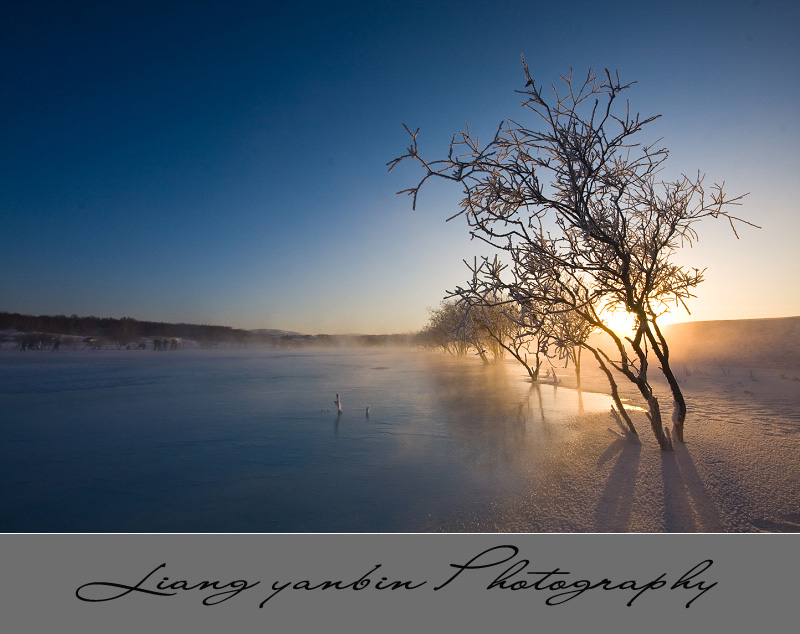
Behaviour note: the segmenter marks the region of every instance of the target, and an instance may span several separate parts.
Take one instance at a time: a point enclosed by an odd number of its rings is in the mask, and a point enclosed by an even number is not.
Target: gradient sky
[[[33,314],[76,314],[295,330],[308,333],[407,332],[424,326],[429,308],[468,276],[461,260],[483,252],[460,219],[445,223],[460,199],[460,186],[434,182],[421,194],[416,211],[396,191],[415,184],[421,174],[410,164],[387,174],[386,162],[403,153],[408,141],[402,124],[420,128],[421,153],[436,159],[445,153],[450,136],[466,125],[488,137],[502,119],[521,115],[517,91],[524,83],[520,57],[523,53],[539,83],[555,83],[560,73],[607,67],[638,83],[628,94],[633,111],[662,115],[642,140],[664,137],[674,173],[704,171],[708,182],[725,180],[730,194],[751,192],[737,212],[763,229],[742,228],[738,242],[725,224],[705,223],[697,247],[679,255],[680,262],[709,269],[688,316],[675,314],[674,320],[800,316],[800,269],[798,263],[800,164],[800,5],[796,2],[430,2],[161,2],[5,2],[0,29],[0,131],[2,146],[0,177],[0,310]]]

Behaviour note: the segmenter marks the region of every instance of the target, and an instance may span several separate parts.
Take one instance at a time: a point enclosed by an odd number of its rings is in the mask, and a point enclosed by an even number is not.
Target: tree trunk
[[[647,379],[647,356],[640,344],[640,339],[637,335],[634,339],[629,339],[637,356],[639,364],[638,370],[634,373],[626,360],[624,350],[619,340],[615,338],[618,344],[618,349],[623,355],[623,366],[614,366],[637,386],[640,393],[648,404],[648,411],[647,415],[650,420],[652,429],[662,451],[672,451],[672,443],[669,433],[664,430],[659,404]]]
[[[502,349],[509,352],[518,362],[524,366],[530,377],[532,382],[536,382],[538,379],[539,369],[538,356],[537,359],[537,364],[535,368],[531,368],[528,362],[527,353],[524,357],[520,355],[520,351],[514,349],[507,345],[490,332],[490,336],[497,342]]]
[[[649,327],[647,333],[652,349],[659,361],[662,372],[667,380],[671,390],[674,402],[672,421],[676,436],[679,442],[684,442],[684,424],[687,412],[687,408],[685,400],[678,382],[671,368],[669,361],[669,350],[665,340],[657,324],[653,322],[654,334]]]
[[[524,357],[524,361],[515,355],[518,360],[522,363],[528,372],[532,382],[538,382],[539,368],[538,364],[535,368],[531,368],[527,361],[527,353]]]
[[[648,407],[649,409],[648,416],[651,422],[651,427],[662,451],[673,451],[672,442],[668,431],[663,428],[660,410],[658,402],[655,396],[651,395],[648,399]]]
[[[599,354],[594,348],[588,347],[598,361],[601,369],[606,376],[610,386],[612,394],[612,398],[617,407],[619,415],[623,418],[631,433],[638,436],[638,434],[633,423],[623,405],[619,394],[617,385],[610,370],[608,368]]]
[[[672,451],[672,441],[668,431],[664,429],[659,404],[647,379],[648,363],[646,345],[648,341],[653,342],[652,333],[649,328],[645,315],[639,314],[639,329],[634,338],[629,340],[639,362],[639,366],[636,376],[635,382],[640,392],[648,404],[648,414],[653,432],[660,446],[662,451]],[[658,348],[657,353],[660,361],[662,357],[658,354],[663,351]],[[645,347],[641,346],[644,338]]]
[[[687,412],[687,407],[680,387],[668,363],[662,361],[662,371],[667,379],[671,389],[674,402],[672,421],[676,436],[679,442],[684,442],[684,424]]]

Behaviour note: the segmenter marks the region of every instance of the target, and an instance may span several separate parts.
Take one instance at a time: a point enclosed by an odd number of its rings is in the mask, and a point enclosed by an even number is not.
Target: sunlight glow
[[[620,309],[614,310],[608,309],[601,312],[601,317],[604,323],[614,331],[619,337],[629,337],[633,335],[636,326],[634,316],[626,311]]]

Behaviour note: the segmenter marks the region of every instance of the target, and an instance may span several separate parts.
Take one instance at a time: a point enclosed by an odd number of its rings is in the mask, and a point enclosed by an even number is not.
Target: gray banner
[[[558,626],[561,632],[589,628],[598,631],[635,632],[646,626],[648,632],[698,631],[712,625],[716,631],[760,629],[768,622],[792,622],[797,593],[798,536],[792,535],[7,535],[2,537],[5,564],[2,578],[3,620],[16,632],[50,631],[62,625],[88,632],[190,631],[195,632],[244,631],[308,632],[316,630],[362,632],[495,631],[510,627],[531,630]]]

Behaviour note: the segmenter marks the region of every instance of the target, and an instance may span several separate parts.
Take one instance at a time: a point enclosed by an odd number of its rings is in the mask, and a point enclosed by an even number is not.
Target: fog
[[[208,349],[183,345],[167,351],[62,346],[59,350],[0,348],[0,431],[4,438],[0,459],[0,505],[4,510],[2,530],[9,532],[521,532],[800,531],[800,408],[797,318],[747,322],[680,324],[666,328],[674,351],[674,365],[688,402],[687,443],[665,455],[651,436],[643,411],[630,410],[641,438],[625,437],[612,419],[606,379],[586,360],[580,392],[571,369],[559,371],[560,385],[530,383],[520,365],[509,361],[484,366],[475,355],[460,359],[403,346],[220,346]],[[669,389],[659,372],[651,373],[659,398],[668,403]],[[636,405],[638,396],[630,382],[621,382],[620,389]],[[334,397],[341,394],[343,414],[337,415]]]

